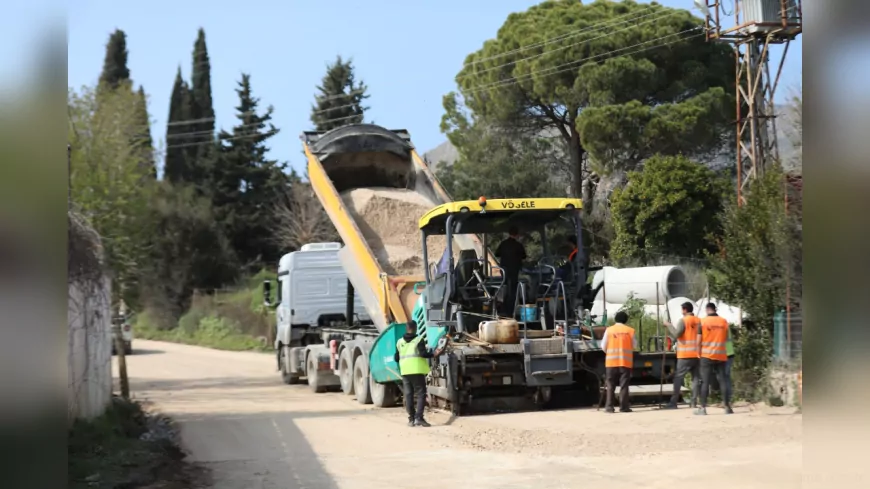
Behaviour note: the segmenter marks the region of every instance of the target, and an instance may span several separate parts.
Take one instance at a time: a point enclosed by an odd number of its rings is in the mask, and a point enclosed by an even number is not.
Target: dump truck
[[[604,371],[604,354],[598,344],[605,326],[593,323],[588,311],[598,290],[590,284],[583,254],[579,199],[500,199],[453,202],[425,161],[417,153],[406,130],[390,130],[371,124],[353,124],[326,132],[306,132],[301,135],[311,187],[345,245],[336,253],[348,277],[346,318],[354,317],[353,304],[361,301],[371,324],[348,320],[342,327],[318,327],[307,335],[318,340],[302,345],[289,337],[276,339],[280,369],[305,376],[312,389],[320,392],[334,385],[361,402],[384,407],[394,405],[400,396],[398,364],[393,360],[397,341],[404,333],[407,321],[414,318],[429,347],[438,353],[427,381],[429,404],[462,414],[478,410],[516,410],[530,405],[547,406],[555,389],[567,388],[599,394]],[[512,226],[540,234],[545,247],[542,259],[525,270],[515,296],[507,293],[503,271],[489,249],[488,240]],[[655,384],[657,393],[670,393],[659,384],[671,376],[675,362],[672,352],[636,355],[633,384]],[[565,265],[546,247],[548,226],[566,225],[577,238],[580,257]],[[497,311],[506,300],[514,314],[501,318]]]

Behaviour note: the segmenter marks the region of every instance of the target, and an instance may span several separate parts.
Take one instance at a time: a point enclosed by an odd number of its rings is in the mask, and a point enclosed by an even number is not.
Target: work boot
[[[706,409],[705,407],[700,407],[693,413],[696,415],[705,415],[707,414]]]
[[[419,419],[414,422],[414,426],[426,427],[430,427],[431,426],[428,422],[421,418],[422,419]]]
[[[615,411],[613,407],[606,407],[605,410],[606,413],[614,413]]]
[[[678,408],[677,404],[668,403],[662,408],[668,410],[673,410],[678,409]]]
[[[407,425],[410,427],[414,427],[415,425],[415,423],[413,419],[409,419]]]
[[[621,408],[620,411],[622,413],[629,413],[634,411],[630,408]]]
[[[734,412],[731,406],[726,406],[725,409],[725,414],[734,414]]]

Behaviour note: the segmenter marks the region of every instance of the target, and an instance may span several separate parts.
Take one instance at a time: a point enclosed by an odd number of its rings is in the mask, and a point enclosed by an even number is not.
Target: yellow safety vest
[[[427,359],[422,357],[417,350],[419,342],[423,339],[420,335],[410,342],[406,342],[403,337],[397,343],[397,349],[399,353],[399,366],[401,375],[428,374],[430,370]]]

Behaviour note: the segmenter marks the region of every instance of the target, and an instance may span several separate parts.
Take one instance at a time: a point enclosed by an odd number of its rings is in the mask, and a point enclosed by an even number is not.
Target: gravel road
[[[793,488],[801,486],[802,418],[789,409],[737,406],[735,416],[725,416],[714,406],[706,417],[694,417],[687,408],[669,412],[640,407],[630,414],[606,414],[593,408],[452,418],[445,414],[429,413],[431,428],[408,428],[403,409],[375,409],[340,393],[313,394],[305,385],[289,386],[282,384],[272,355],[218,351],[183,345],[137,340],[134,355],[127,357],[132,391],[138,399],[146,399],[177,421],[189,459],[210,469],[214,489],[307,489],[456,488],[497,489],[540,487],[549,489],[587,487],[607,489],[671,488],[686,485],[708,489]]]

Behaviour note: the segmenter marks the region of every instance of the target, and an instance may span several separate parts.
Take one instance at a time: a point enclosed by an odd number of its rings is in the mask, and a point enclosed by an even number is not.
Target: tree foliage
[[[351,59],[343,60],[339,55],[333,63],[328,65],[326,73],[317,89],[319,93],[315,97],[315,102],[312,106],[311,120],[317,131],[327,131],[339,127],[350,124],[363,122],[364,114],[368,107],[363,106],[363,101],[370,97],[367,93],[368,87],[361,81],[356,81],[355,70]]]
[[[193,177],[189,168],[187,155],[184,146],[192,142],[187,133],[191,132],[189,121],[193,120],[191,113],[192,107],[190,99],[190,89],[183,77],[179,66],[173,85],[170,101],[166,140],[167,145],[164,166],[164,179],[175,184],[193,181]]]
[[[285,186],[283,195],[276,201],[272,210],[275,242],[281,250],[287,252],[299,249],[307,243],[341,241],[336,230],[312,189],[309,183],[303,181],[294,172],[289,176],[290,184]]]
[[[723,201],[729,189],[728,182],[706,167],[681,156],[657,156],[645,161],[642,171],[628,172],[629,184],[624,188],[615,190],[611,198],[611,212],[616,236],[610,254],[611,258],[620,265],[647,265],[653,263],[658,256],[665,255],[693,258],[702,258],[715,247],[714,237],[718,230],[718,217],[723,208]]]
[[[754,181],[747,194],[745,206],[737,206],[733,200],[722,217],[723,232],[719,251],[711,256],[711,269],[709,274],[711,293],[732,304],[742,307],[751,317],[756,324],[772,328],[774,313],[786,305],[786,284],[790,282],[792,299],[797,301],[801,295],[801,268],[802,240],[799,216],[786,212],[784,194],[784,176],[780,167],[774,167],[766,170],[762,176]]]
[[[116,89],[121,83],[130,80],[130,71],[127,65],[128,57],[128,53],[126,45],[126,35],[124,31],[117,29],[110,35],[109,41],[106,46],[106,51],[103,68],[100,78],[100,84],[110,89]]]
[[[77,92],[71,89],[68,93],[71,197],[74,204],[86,217],[101,236],[108,266],[114,276],[116,289],[122,285],[132,291],[138,281],[138,268],[142,265],[147,249],[147,238],[150,232],[145,217],[152,189],[150,171],[142,165],[142,154],[149,149],[141,137],[141,100],[128,84],[122,84],[112,91],[86,87]]]
[[[223,225],[225,232],[240,260],[258,270],[263,262],[272,263],[280,257],[280,250],[275,245],[272,236],[274,225],[270,218],[272,205],[282,195],[287,184],[287,177],[283,172],[285,165],[267,157],[268,150],[267,141],[279,132],[271,123],[273,107],[269,106],[263,113],[259,112],[259,99],[253,96],[249,75],[243,74],[236,90],[240,104],[236,107],[238,123],[230,133],[221,130],[219,137],[222,143],[212,176],[211,189],[216,216]]]
[[[573,190],[578,196],[583,182],[582,163],[586,155],[596,172],[604,172],[609,166],[622,165],[629,171],[643,158],[657,152],[706,152],[718,144],[715,127],[727,123],[726,95],[730,90],[720,88],[733,78],[733,58],[727,47],[706,41],[699,35],[702,22],[687,11],[667,8],[660,5],[598,0],[589,4],[571,1],[547,1],[521,13],[510,14],[494,39],[487,41],[481,49],[469,55],[456,80],[465,103],[477,118],[520,125],[533,133],[549,130],[559,135],[573,175]]]
[[[148,208],[148,220],[151,224],[153,232],[147,261],[142,268],[145,296],[143,305],[160,313],[162,326],[174,326],[189,305],[194,289],[211,290],[233,282],[239,275],[238,261],[232,249],[212,211],[211,203],[189,186],[175,186],[167,182],[160,182]]]

